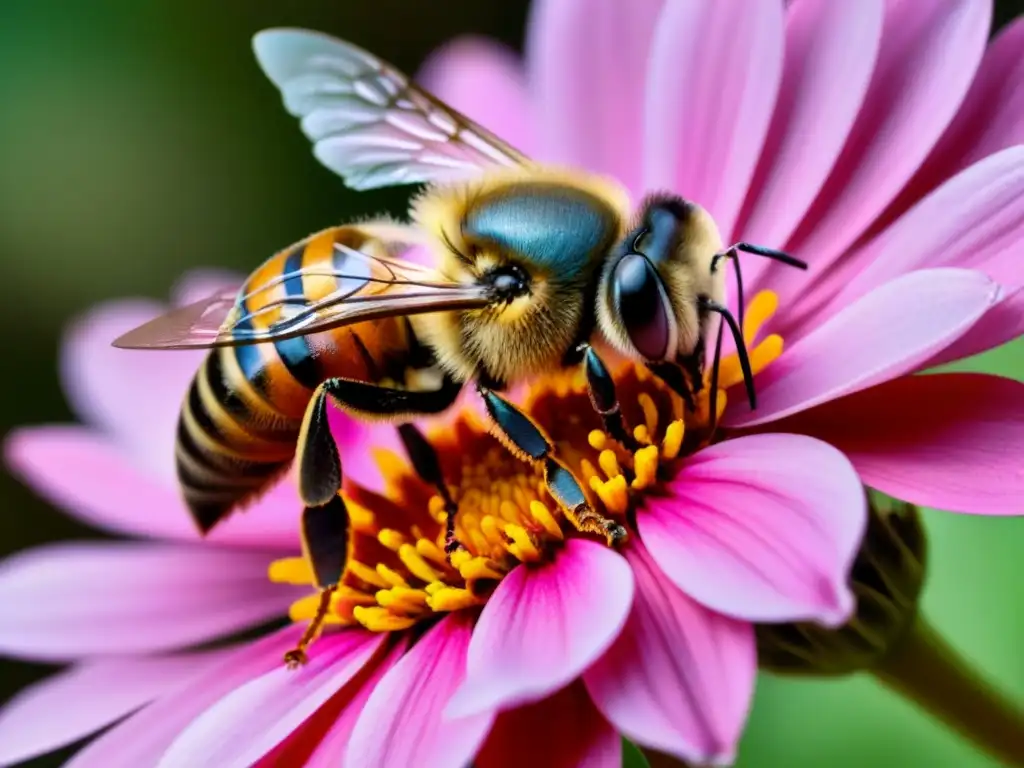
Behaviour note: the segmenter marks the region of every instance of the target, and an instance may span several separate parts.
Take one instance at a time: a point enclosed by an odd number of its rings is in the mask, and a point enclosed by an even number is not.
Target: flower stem
[[[955,730],[983,751],[1010,766],[1024,767],[1024,710],[983,680],[967,661],[950,646],[919,614],[912,627],[873,670],[876,677],[891,689],[914,702]]]

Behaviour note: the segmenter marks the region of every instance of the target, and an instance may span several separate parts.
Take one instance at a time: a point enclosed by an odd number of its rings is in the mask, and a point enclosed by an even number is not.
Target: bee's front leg
[[[576,477],[554,454],[554,446],[538,425],[512,403],[481,384],[477,388],[496,429],[494,434],[511,453],[525,462],[542,466],[547,490],[560,506],[570,521],[579,531],[603,535],[609,545],[619,545],[627,539],[626,529],[616,522],[603,516],[591,507]]]
[[[588,383],[589,396],[594,409],[602,418],[606,430],[611,437],[619,442],[629,451],[635,451],[640,445],[626,426],[617,395],[614,380],[598,354],[589,343],[583,343],[576,349],[582,354]]]

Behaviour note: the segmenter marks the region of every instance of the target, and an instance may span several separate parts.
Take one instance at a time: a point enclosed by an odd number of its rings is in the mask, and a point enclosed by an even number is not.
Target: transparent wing
[[[489,304],[486,288],[475,284],[465,285],[447,280],[430,268],[391,258],[377,257],[336,242],[335,246],[344,256],[344,270],[321,267],[286,271],[253,290],[224,291],[187,306],[175,309],[125,334],[113,342],[115,347],[131,349],[192,349],[260,343],[305,335],[375,318],[479,307]],[[338,289],[314,301],[294,287],[307,278],[334,278]]]
[[[348,186],[360,190],[401,184],[449,181],[471,175],[490,166],[514,166],[528,161],[523,155],[490,132],[412,84],[405,75],[366,51],[350,44],[319,33],[295,29],[273,29],[258,33],[252,40],[257,59],[269,79],[281,90],[286,109],[301,120],[302,131],[314,142],[314,154],[326,166],[343,177]]]

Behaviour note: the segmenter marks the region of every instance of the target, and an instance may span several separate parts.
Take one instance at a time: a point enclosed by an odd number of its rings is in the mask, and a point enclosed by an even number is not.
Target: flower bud
[[[838,628],[828,628],[815,623],[764,624],[756,627],[760,667],[776,673],[828,676],[843,675],[875,667],[912,627],[916,616],[925,573],[926,538],[917,507],[869,491],[869,520],[865,536],[851,571],[851,587],[857,600],[854,614],[846,624]]]

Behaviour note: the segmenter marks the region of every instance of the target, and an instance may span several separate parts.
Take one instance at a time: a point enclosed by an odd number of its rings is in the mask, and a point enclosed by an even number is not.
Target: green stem
[[[982,750],[1010,766],[1024,767],[1024,711],[979,677],[976,671],[919,615],[909,632],[890,651],[873,672],[877,678],[894,691],[911,700],[955,730]]]

